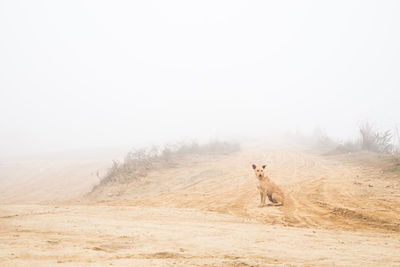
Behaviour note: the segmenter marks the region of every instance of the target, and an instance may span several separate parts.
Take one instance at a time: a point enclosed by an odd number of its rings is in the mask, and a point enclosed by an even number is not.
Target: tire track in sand
[[[182,164],[179,170],[163,170],[162,181],[168,181],[168,191],[156,191],[153,195],[147,191],[149,196],[133,201],[119,201],[119,204],[139,205],[144,206],[162,206],[199,209],[209,211],[214,211],[269,224],[277,224],[300,227],[315,227],[320,228],[368,230],[377,229],[384,231],[400,231],[400,215],[395,211],[399,209],[400,202],[393,199],[391,205],[381,205],[380,195],[382,191],[367,192],[358,185],[353,183],[355,178],[364,179],[372,179],[362,168],[315,154],[296,151],[278,150],[269,151],[253,150],[223,157],[213,158],[212,162],[205,160],[198,163],[187,162]],[[267,162],[267,172],[271,179],[283,188],[286,196],[285,205],[280,207],[273,206],[258,208],[259,200],[259,194],[256,188],[256,182],[251,167],[252,162]],[[157,183],[161,178],[156,175],[149,175],[147,183]],[[194,179],[192,184],[187,175],[197,177],[199,173],[203,173],[202,180]],[[180,185],[183,178],[185,182],[184,189]],[[129,195],[124,195],[124,199],[129,199]],[[135,187],[137,193],[140,188]],[[369,206],[364,206],[367,201]],[[380,213],[374,212],[381,209]]]

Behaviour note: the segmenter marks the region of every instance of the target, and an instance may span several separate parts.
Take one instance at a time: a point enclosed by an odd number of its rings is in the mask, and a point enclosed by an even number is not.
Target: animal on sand
[[[263,207],[265,206],[266,196],[272,204],[273,205],[277,206],[284,205],[284,194],[282,190],[267,176],[266,176],[264,172],[266,167],[266,165],[264,165],[260,167],[253,164],[252,166],[254,170],[256,178],[257,178],[257,188],[259,189],[260,195],[261,198],[259,207]]]

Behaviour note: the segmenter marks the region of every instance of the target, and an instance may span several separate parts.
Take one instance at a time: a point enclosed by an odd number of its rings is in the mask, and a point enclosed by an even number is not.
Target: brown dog
[[[266,165],[261,166],[263,167],[257,167],[257,166],[253,164],[252,166],[255,172],[256,178],[258,179],[258,183],[257,187],[259,190],[261,198],[261,201],[259,207],[261,207],[265,206],[265,200],[268,195],[268,197],[269,201],[273,203],[273,205],[283,205],[284,203],[284,194],[282,190],[272,181],[271,181],[269,177],[264,175],[264,170],[266,166]]]

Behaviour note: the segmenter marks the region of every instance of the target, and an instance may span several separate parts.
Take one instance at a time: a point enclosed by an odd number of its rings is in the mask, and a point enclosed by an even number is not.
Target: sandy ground
[[[87,196],[77,194],[72,201],[51,201],[51,195],[55,199],[63,199],[61,190],[51,193],[54,180],[41,175],[42,190],[46,189],[45,200],[42,204],[30,204],[32,194],[36,196],[36,202],[40,203],[40,194],[33,190],[25,199],[19,192],[27,190],[34,181],[13,194],[8,191],[7,197],[0,198],[0,265],[8,266],[61,265],[81,266],[96,265],[167,266],[296,266],[300,265],[359,266],[400,266],[400,180],[397,160],[368,154],[328,156],[292,149],[269,149],[262,147],[246,147],[243,151],[232,155],[188,158],[173,167],[153,172],[146,177],[129,184],[108,186]],[[281,185],[287,196],[286,206],[280,207],[270,207],[258,208],[259,196],[255,186],[255,178],[251,168],[252,163],[261,164],[268,163],[268,174],[277,184]],[[82,172],[94,173],[101,165],[96,164]],[[81,192],[97,181],[93,179],[80,187]],[[70,189],[65,189],[66,195],[71,196]],[[78,164],[76,168],[82,171],[82,166]]]
[[[0,158],[0,203],[40,203],[69,200],[74,199],[90,191],[94,184],[99,182],[99,176],[103,175],[110,166],[113,159],[120,159],[124,150],[120,148],[113,149],[83,150],[57,152],[40,155],[28,156],[16,158]]]

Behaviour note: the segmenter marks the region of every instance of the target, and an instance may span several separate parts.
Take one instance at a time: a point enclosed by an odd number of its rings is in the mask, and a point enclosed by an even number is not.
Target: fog
[[[311,132],[318,126],[334,138],[353,138],[361,121],[369,120],[381,129],[391,128],[399,122],[400,78],[400,3],[395,1],[53,1],[0,1],[0,155],[18,155],[51,151],[160,143],[184,139],[230,138],[279,136],[289,131]]]

